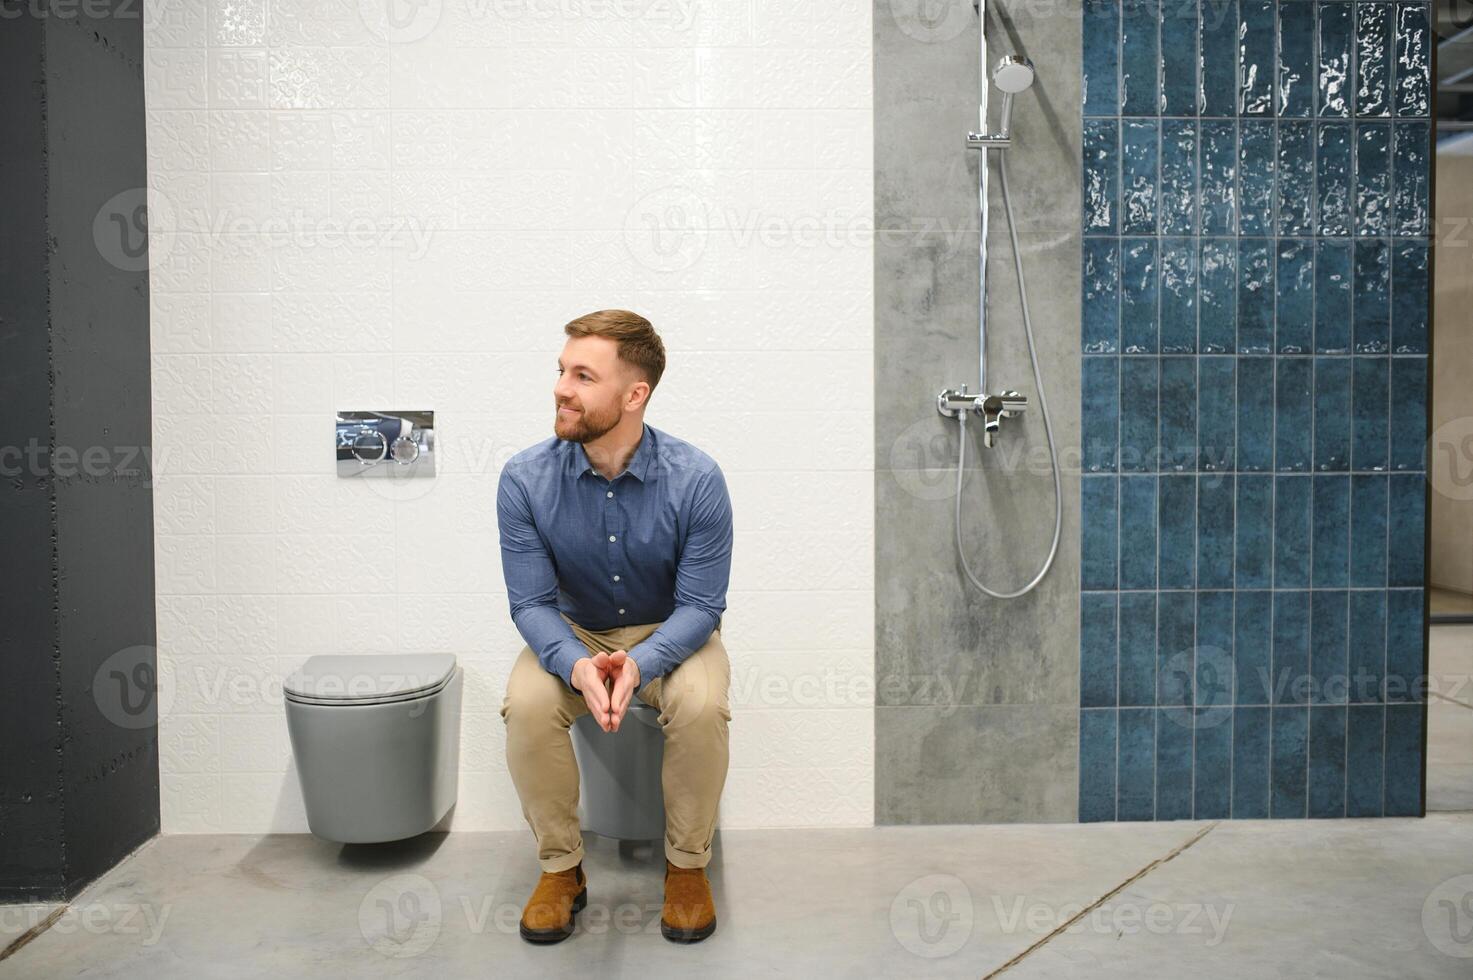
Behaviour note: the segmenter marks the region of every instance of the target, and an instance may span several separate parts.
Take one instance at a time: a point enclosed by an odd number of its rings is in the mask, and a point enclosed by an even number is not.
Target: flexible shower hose
[[[1035,588],[1048,571],[1056,555],[1060,539],[1062,519],[1061,484],[1057,453],[1032,329],[1021,256],[1008,186],[1005,153],[998,156],[1000,188],[1005,208],[1018,285],[1023,323],[1050,455],[1055,503],[1054,529],[1049,552],[1040,569],[1026,585],[1013,592],[996,592],[980,581],[970,569],[962,543],[961,524],[961,507],[965,452],[967,410],[958,411],[960,430],[955,511],[955,527],[957,548],[965,574],[975,587],[991,597],[1003,599],[1020,597]],[[984,150],[980,164],[981,169],[980,186],[985,186],[985,170],[989,162]],[[986,377],[980,379],[984,394],[986,390]],[[985,289],[980,301],[986,303]],[[978,339],[985,344],[985,336]]]

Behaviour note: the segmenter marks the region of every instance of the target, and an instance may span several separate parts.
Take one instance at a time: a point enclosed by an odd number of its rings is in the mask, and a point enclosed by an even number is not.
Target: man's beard
[[[616,426],[620,420],[621,414],[616,407],[601,415],[593,413],[585,408],[570,419],[566,420],[559,414],[555,414],[554,430],[556,435],[562,439],[579,443],[586,443],[598,438]]]

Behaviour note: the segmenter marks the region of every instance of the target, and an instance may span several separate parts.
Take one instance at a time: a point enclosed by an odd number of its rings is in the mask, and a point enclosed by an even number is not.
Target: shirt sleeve
[[[640,691],[652,680],[671,671],[707,641],[725,609],[730,570],[733,538],[732,510],[724,475],[718,466],[713,466],[694,486],[688,511],[689,529],[677,565],[675,584],[675,607],[671,615],[647,638],[628,652],[640,669]]]
[[[497,510],[503,569],[512,620],[545,669],[561,678],[572,688],[571,670],[578,659],[590,655],[557,608],[558,586],[555,565],[535,526],[529,499],[523,487],[508,470],[503,469],[498,486]]]

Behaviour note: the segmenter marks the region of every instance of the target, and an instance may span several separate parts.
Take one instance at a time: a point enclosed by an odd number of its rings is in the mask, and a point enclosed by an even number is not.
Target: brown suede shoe
[[[585,907],[587,900],[586,880],[580,863],[574,867],[560,872],[543,872],[525,907],[519,926],[521,937],[530,942],[545,944],[558,942],[572,935],[574,930],[573,914]]]
[[[687,869],[673,865],[666,859],[665,894],[661,923],[661,933],[669,940],[682,943],[693,943],[704,939],[713,933],[716,927],[714,902],[707,877],[703,868]]]

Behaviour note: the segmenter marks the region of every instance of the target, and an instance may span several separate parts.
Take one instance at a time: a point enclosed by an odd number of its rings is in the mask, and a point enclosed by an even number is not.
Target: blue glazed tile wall
[[[1427,391],[1431,29],[1428,3],[1380,0],[1084,0],[1081,671],[1079,820],[1404,816],[1420,812],[1423,742],[1425,424]]]

